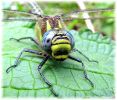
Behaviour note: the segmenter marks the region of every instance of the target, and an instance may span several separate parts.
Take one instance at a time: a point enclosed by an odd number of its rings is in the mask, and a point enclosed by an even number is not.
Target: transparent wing
[[[103,19],[108,18],[114,18],[114,9],[108,8],[104,8],[106,9],[91,9],[81,10],[77,10],[67,14],[61,14],[61,15],[63,18],[63,20],[68,21],[70,21],[76,19],[84,19],[82,20],[91,19],[101,19],[105,18]],[[90,17],[87,17],[87,16],[83,18],[83,14],[86,14],[84,13],[88,13]]]
[[[42,10],[36,1],[28,1],[28,4],[32,7],[32,11],[33,13],[39,15],[37,16],[42,16],[43,15],[43,11]]]
[[[12,21],[10,20],[17,21],[36,21],[37,19],[37,15],[33,14],[34,13],[29,13],[20,11],[12,10],[2,10],[3,12],[3,21]]]

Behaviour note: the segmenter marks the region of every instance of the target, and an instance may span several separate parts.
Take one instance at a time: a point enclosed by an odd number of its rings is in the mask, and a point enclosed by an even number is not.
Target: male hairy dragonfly
[[[100,19],[106,19],[104,18],[112,19],[113,17],[114,16],[104,17],[98,16],[98,13],[105,12],[111,12],[115,9],[111,8],[92,9],[82,10],[77,10],[65,13],[62,13],[56,14],[56,11],[54,14],[50,15],[45,14],[41,8],[40,5],[43,3],[33,2],[27,2],[28,6],[32,9],[27,12],[23,11],[13,10],[3,9],[4,16],[3,17],[3,21],[26,21],[35,22],[35,27],[36,39],[30,36],[30,33],[28,37],[22,37],[18,38],[12,37],[8,37],[12,40],[16,40],[14,41],[20,42],[24,40],[31,40],[39,49],[40,50],[26,49],[28,48],[23,49],[20,53],[16,58],[15,62],[9,67],[7,67],[6,72],[9,73],[14,68],[18,66],[21,59],[22,54],[25,52],[31,53],[35,55],[40,56],[43,58],[37,66],[38,71],[40,75],[43,80],[47,85],[49,89],[52,93],[54,96],[58,97],[59,95],[53,87],[53,85],[45,76],[42,72],[42,67],[49,59],[55,61],[59,61],[55,63],[66,61],[64,60],[69,59],[79,63],[82,68],[84,76],[91,89],[95,88],[95,83],[91,81],[87,74],[87,70],[86,72],[84,61],[79,58],[74,57],[71,53],[73,52],[77,52],[82,55],[82,56],[88,60],[88,62],[96,63],[98,64],[99,62],[95,60],[91,60],[86,56],[77,48],[74,47],[75,43],[74,36],[73,38],[73,33],[66,28],[67,26],[63,23],[65,22],[66,23],[70,21],[78,20],[84,20],[95,19],[93,20]],[[93,13],[97,13],[97,16],[95,17],[81,18],[81,15],[79,15],[85,12],[95,14]],[[35,85],[33,85],[33,88],[35,88]],[[85,89],[79,89],[82,91]],[[61,89],[59,89],[57,90],[61,91]],[[60,82],[63,84],[65,83]]]

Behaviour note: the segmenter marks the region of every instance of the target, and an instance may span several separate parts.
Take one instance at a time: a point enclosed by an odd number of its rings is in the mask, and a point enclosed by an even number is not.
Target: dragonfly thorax
[[[74,46],[74,41],[73,37],[71,33],[65,30],[61,29],[53,29],[48,31],[44,34],[42,42],[44,50],[51,55],[54,59],[59,60],[65,60],[68,56],[68,55],[73,48]]]

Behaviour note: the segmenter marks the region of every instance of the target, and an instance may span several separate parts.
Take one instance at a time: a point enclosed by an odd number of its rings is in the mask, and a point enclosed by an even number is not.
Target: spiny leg
[[[69,58],[82,64],[82,66],[84,70],[83,69],[85,78],[86,79],[88,80],[92,87],[94,87],[94,85],[90,79],[88,78],[85,67],[83,63],[80,59],[77,59],[71,56],[67,57]]]
[[[28,39],[32,41],[39,46],[40,45],[34,38],[30,37],[23,37],[18,39],[14,38],[10,38],[10,40],[15,40],[19,42],[22,40],[24,40]]]
[[[76,51],[80,53],[82,55],[90,62],[94,62],[99,63],[98,61],[92,60],[91,60],[85,55],[80,51],[77,49],[73,49],[74,52],[76,52]]]
[[[45,57],[39,65],[38,68],[38,70],[42,78],[46,84],[50,87],[51,87],[51,88],[50,88],[52,93],[57,97],[58,97],[58,96],[53,89],[52,90],[52,85],[45,77],[41,71],[42,66],[43,66],[50,57],[51,56],[46,56],[48,57]]]
[[[25,52],[27,52],[38,55],[42,55],[42,52],[39,52],[35,50],[27,49],[23,49],[20,53],[16,59],[15,63],[13,64],[15,65],[13,65],[8,68],[7,68],[6,72],[8,73],[10,70],[11,69],[17,67],[17,66],[19,63],[19,62],[21,55]]]

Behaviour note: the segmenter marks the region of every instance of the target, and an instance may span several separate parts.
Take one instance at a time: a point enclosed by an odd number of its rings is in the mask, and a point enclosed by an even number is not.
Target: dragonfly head
[[[50,54],[53,58],[57,60],[61,60],[61,61],[66,59],[67,57],[68,59],[68,55],[73,48],[74,46],[74,41],[73,37],[71,33],[65,30],[59,29],[53,29],[48,31],[44,34],[43,41],[43,46],[44,50]]]

